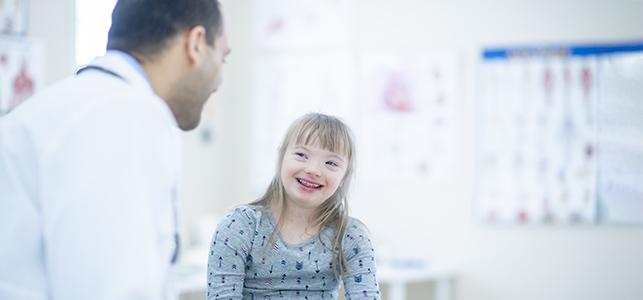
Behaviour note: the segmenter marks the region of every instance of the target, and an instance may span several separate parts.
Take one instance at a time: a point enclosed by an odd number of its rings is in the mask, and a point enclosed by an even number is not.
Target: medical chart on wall
[[[42,43],[33,40],[6,38],[0,38],[0,116],[4,115],[25,101],[43,86],[44,74],[44,55]]]
[[[318,50],[324,50],[347,46],[354,37],[357,1],[353,0],[321,0],[311,1],[289,0],[255,0],[254,25],[255,38],[258,48],[265,50],[303,49]]]
[[[0,3],[0,34],[14,36],[23,36],[27,33],[28,19],[28,0],[2,0]]]
[[[382,186],[390,186],[426,184],[448,184],[454,180],[454,170],[459,164],[457,160],[460,149],[458,134],[458,122],[459,98],[457,86],[457,61],[455,55],[446,53],[402,56],[384,55],[366,55],[361,60],[361,100],[360,113],[363,131],[360,138],[362,167],[361,176],[365,181]]]
[[[600,142],[601,128],[605,123],[602,105],[608,100],[602,90],[610,86],[604,79],[604,61],[612,59],[616,54],[631,49],[627,47],[582,46],[578,47],[530,47],[486,50],[480,67],[477,138],[478,149],[475,206],[475,216],[478,220],[493,223],[565,224],[574,223],[591,223],[597,221],[600,178],[605,177],[603,171],[610,168],[612,162],[605,164],[605,156],[599,158],[599,151],[606,150]],[[636,87],[637,82],[631,82],[630,87]],[[628,180],[634,179],[628,175]]]

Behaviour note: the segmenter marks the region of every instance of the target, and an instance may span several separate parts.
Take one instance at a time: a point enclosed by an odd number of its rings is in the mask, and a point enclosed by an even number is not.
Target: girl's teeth
[[[316,188],[320,186],[318,185],[312,184],[307,182],[303,180],[299,180],[299,182],[311,187],[315,187]]]

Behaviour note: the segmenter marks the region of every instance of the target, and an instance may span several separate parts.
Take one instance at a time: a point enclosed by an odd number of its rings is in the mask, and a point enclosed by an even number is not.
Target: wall
[[[458,275],[454,293],[458,300],[539,299],[578,299],[591,300],[643,298],[643,229],[639,227],[594,226],[516,227],[512,226],[492,227],[475,224],[471,217],[474,180],[476,108],[476,64],[482,47],[546,43],[587,43],[643,39],[643,1],[521,1],[499,0],[418,1],[408,0],[393,1],[371,0],[359,2],[358,33],[357,43],[358,53],[373,52],[400,54],[437,50],[453,51],[459,54],[461,62],[461,113],[460,136],[463,147],[460,154],[461,164],[456,167],[460,180],[449,186],[404,187],[383,189],[358,180],[353,194],[352,207],[354,214],[369,225],[378,247],[393,255],[410,255],[428,258],[432,265],[454,268]],[[196,192],[203,187],[192,186],[191,194],[204,203],[185,197],[183,206],[195,213],[188,218],[195,219],[207,212],[219,214],[234,205],[255,199],[263,191],[251,188],[249,183],[253,169],[251,162],[252,95],[254,48],[252,37],[252,0],[224,1],[232,52],[226,67],[226,77],[217,107],[217,123],[214,159],[193,155],[187,159],[186,176],[198,177],[206,183],[208,194]],[[390,230],[383,224],[391,224],[404,229],[394,238],[385,234]],[[424,293],[430,288],[418,288],[411,296],[415,299],[428,299]],[[186,154],[197,153],[198,142],[194,140],[185,146]],[[208,164],[208,171],[199,171],[201,161]],[[206,172],[216,173],[207,178]]]
[[[28,37],[38,39],[44,41],[45,45],[45,86],[53,83],[63,78],[72,74],[76,67],[75,62],[75,0],[29,0],[29,20]]]

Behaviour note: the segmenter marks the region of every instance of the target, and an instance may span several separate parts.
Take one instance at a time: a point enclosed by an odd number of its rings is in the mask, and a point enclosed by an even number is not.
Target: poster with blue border
[[[483,51],[479,71],[476,184],[474,212],[476,220],[486,223],[533,224],[575,224],[592,223],[643,224],[643,122],[643,41],[616,44],[531,46],[487,49]]]

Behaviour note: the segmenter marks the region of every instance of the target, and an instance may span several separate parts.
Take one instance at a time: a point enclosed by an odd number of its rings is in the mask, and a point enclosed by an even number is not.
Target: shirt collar
[[[124,52],[123,51],[110,49],[111,50],[107,50],[106,54],[112,54],[120,56],[123,58],[134,67],[145,80],[151,85],[149,78],[144,70],[138,61],[132,56]]]

